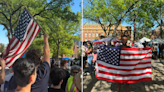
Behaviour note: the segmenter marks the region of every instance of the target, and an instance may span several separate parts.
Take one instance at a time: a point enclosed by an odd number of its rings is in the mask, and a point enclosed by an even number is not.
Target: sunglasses
[[[79,72],[74,72],[72,73],[77,74]]]

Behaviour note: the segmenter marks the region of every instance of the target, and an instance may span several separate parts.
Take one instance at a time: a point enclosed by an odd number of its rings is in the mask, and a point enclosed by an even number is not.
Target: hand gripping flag
[[[29,46],[30,46],[37,35],[40,29],[40,27],[32,17],[29,13],[27,9],[25,8],[22,14],[21,15],[18,25],[16,28],[16,31],[15,29],[14,34],[8,45],[6,50],[4,54],[3,52],[3,57],[6,63],[6,67],[11,68],[13,63],[14,63],[16,59],[20,58],[25,53]]]
[[[152,53],[151,48],[141,48],[143,49],[135,48],[124,48],[108,47],[102,46],[100,47],[100,51],[98,54],[96,65],[95,73],[97,78],[116,83],[135,83],[143,81],[152,81],[151,74],[152,73],[151,68],[151,63]]]

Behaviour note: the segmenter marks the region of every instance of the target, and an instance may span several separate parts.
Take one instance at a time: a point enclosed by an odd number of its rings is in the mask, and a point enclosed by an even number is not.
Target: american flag
[[[32,43],[38,33],[40,29],[40,27],[36,22],[31,16],[26,8],[25,8],[22,14],[21,14],[19,22],[17,28],[16,26],[16,31],[15,29],[14,34],[8,45],[6,50],[3,54],[3,57],[6,63],[6,67],[11,68],[13,63],[14,63],[16,59],[20,58],[26,51],[28,48]]]
[[[141,48],[143,49],[135,48],[121,48],[111,47],[101,46],[99,51],[96,63],[96,67],[95,72],[97,78],[116,83],[135,83],[143,81],[152,81],[151,74],[152,73],[151,68],[151,63],[152,53],[151,48]]]

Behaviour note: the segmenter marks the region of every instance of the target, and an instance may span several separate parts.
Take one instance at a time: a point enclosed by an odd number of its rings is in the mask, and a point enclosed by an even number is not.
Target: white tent
[[[150,42],[152,40],[145,37],[144,37],[138,41],[141,43],[144,43],[146,40],[146,42]]]

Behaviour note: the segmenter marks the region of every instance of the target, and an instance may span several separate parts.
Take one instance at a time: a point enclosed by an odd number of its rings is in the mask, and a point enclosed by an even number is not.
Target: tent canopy
[[[85,41],[90,43],[92,41]]]
[[[99,40],[97,39],[90,42],[95,42]]]
[[[143,38],[139,40],[139,42],[144,43],[146,40],[146,42],[150,42],[151,40],[151,39],[144,37]]]
[[[104,42],[111,41],[118,41],[120,40],[114,37],[106,37],[108,38],[104,38],[97,41],[102,42],[103,42],[106,41]]]
[[[61,59],[68,60],[73,60],[67,57]]]

